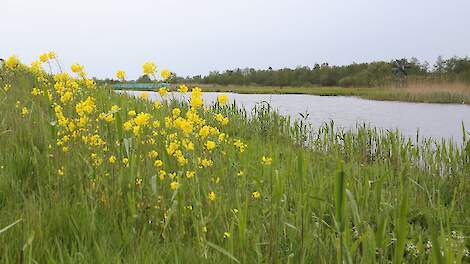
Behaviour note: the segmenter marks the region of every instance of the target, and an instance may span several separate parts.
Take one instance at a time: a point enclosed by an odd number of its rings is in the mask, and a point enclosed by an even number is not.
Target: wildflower
[[[155,160],[154,165],[154,166],[158,168],[163,166],[163,161],[161,160]]]
[[[159,128],[161,124],[159,123],[161,122],[157,120],[153,122],[152,125],[154,128]]]
[[[159,176],[160,180],[164,180],[166,175],[166,172],[164,170],[160,170],[159,172]]]
[[[245,172],[244,174],[244,171],[239,171],[237,174],[237,176],[244,176]]]
[[[149,96],[148,92],[141,92],[140,97],[142,99],[147,100]]]
[[[244,151],[247,146],[247,145],[242,142],[240,142],[242,141],[238,139],[234,141],[233,145],[238,148],[240,152],[244,152]]]
[[[263,156],[261,159],[261,163],[264,165],[268,166],[272,164],[272,159],[271,157],[267,157]]]
[[[4,89],[5,92],[7,92],[11,89],[11,85],[9,84],[5,84],[3,89]]]
[[[29,111],[27,107],[23,107],[21,111],[21,115],[24,117],[29,114]]]
[[[179,187],[179,183],[176,181],[172,181],[170,184],[170,188],[173,190],[175,190]]]
[[[210,140],[208,140],[205,145],[207,150],[211,151],[212,150],[216,147],[216,143]]]
[[[167,69],[163,69],[161,72],[161,78],[162,76],[163,80],[166,80],[170,78],[171,76],[171,72]]]
[[[252,193],[252,197],[255,199],[259,199],[261,196],[261,194],[257,191],[256,191]]]
[[[66,153],[70,150],[69,149],[67,146],[63,146],[62,149],[63,152]]]
[[[31,92],[31,93],[33,96],[37,96],[41,94],[41,91],[37,88],[33,88]]]
[[[116,161],[116,157],[113,155],[112,154],[109,158],[109,163],[114,164]]]
[[[210,201],[214,201],[216,198],[216,193],[212,191],[208,193],[208,198]]]
[[[168,91],[169,90],[165,87],[161,87],[159,90],[159,93],[161,97],[165,97],[163,96],[167,95]]]
[[[203,105],[203,101],[201,97],[196,97],[192,96],[190,102],[191,107],[195,109],[196,109],[202,106]]]
[[[219,95],[217,98],[219,104],[223,106],[224,105],[228,102],[228,96],[224,95]]]
[[[129,159],[127,158],[123,158],[122,162],[124,166],[124,167],[128,167],[129,165]]]
[[[55,52],[51,51],[47,54],[49,59],[55,59],[57,57]]]
[[[153,75],[155,74],[157,69],[156,65],[152,62],[145,62],[143,65],[143,70],[144,74],[148,76]]]
[[[137,182],[135,182],[136,186],[140,186],[141,185],[143,180],[140,178],[136,178],[136,180],[135,181]]]
[[[151,115],[150,114],[141,112],[135,117],[134,121],[137,126],[143,126],[147,125],[151,117]]]
[[[19,65],[20,62],[17,56],[15,55],[13,55],[9,57],[4,63],[4,64],[6,67],[6,68],[11,70],[15,68]]]
[[[224,236],[223,234],[224,239],[230,239],[231,235],[229,232],[224,232]]]
[[[188,92],[188,87],[187,86],[183,84],[184,85],[180,85],[178,91],[182,93],[184,93]]]
[[[223,116],[222,114],[218,113],[219,114],[215,114],[215,119],[220,123],[223,125],[227,125],[229,122],[229,121],[228,117]]]
[[[48,61],[49,59],[48,53],[44,53],[39,56],[40,60],[40,61],[44,63]]]
[[[133,134],[136,136],[139,136],[140,128],[140,126],[135,126],[131,129],[133,130]]]
[[[121,110],[120,109],[120,107],[116,105],[114,105],[111,107],[111,111],[114,112]]]
[[[148,153],[148,157],[153,159],[157,157],[158,156],[158,152],[154,150],[153,150]]]
[[[123,70],[119,70],[116,72],[116,76],[118,80],[123,81],[125,80],[125,72]]]
[[[208,126],[203,126],[200,130],[198,134],[201,138],[204,138],[208,136],[210,132],[210,127]]]
[[[123,126],[126,131],[128,131],[132,129],[133,125],[131,121],[128,121],[124,123]]]
[[[194,177],[196,173],[194,172],[196,171],[187,171],[186,173],[186,177],[189,178],[190,178]]]
[[[162,105],[161,101],[157,100],[154,102],[154,107],[155,109],[159,109],[163,106]]]
[[[204,159],[200,161],[200,167],[203,168],[211,167],[213,165],[213,161],[209,159]]]
[[[129,112],[128,110],[128,116],[133,117],[137,116],[136,115],[136,112],[134,110],[130,110]]]
[[[236,208],[234,208],[230,211],[232,211],[232,213],[236,214],[240,211]]]
[[[225,140],[226,134],[225,133],[221,133],[221,135],[220,133],[218,137],[219,141],[223,142]]]
[[[78,73],[83,72],[84,68],[83,65],[77,64],[79,63],[75,63],[71,65],[71,71],[75,73]]]
[[[87,99],[78,103],[75,108],[76,111],[78,115],[82,116],[92,113],[95,109],[96,108],[95,101],[93,98],[89,97],[87,97]]]
[[[59,176],[63,176],[64,174],[64,167],[62,167],[58,169],[58,174]]]

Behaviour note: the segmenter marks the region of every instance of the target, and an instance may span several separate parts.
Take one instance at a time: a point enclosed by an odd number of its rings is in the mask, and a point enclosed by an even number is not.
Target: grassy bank
[[[241,86],[229,85],[225,86],[219,85],[202,85],[205,91],[212,92],[230,92],[246,94],[254,93],[269,94],[307,94],[323,96],[354,96],[366,99],[386,101],[399,101],[414,102],[437,103],[470,104],[470,87],[462,84],[442,83],[411,83],[405,87],[361,88],[327,87],[283,87],[261,86]]]
[[[200,91],[192,90],[190,103],[163,100],[154,104],[144,98],[133,98],[115,93],[105,87],[96,87],[86,78],[73,79],[63,74],[52,77],[37,69],[17,68],[2,71],[0,101],[0,263],[383,263],[468,263],[470,242],[470,145],[465,138],[463,147],[429,141],[416,145],[404,140],[397,132],[384,132],[362,127],[349,131],[336,131],[330,123],[313,132],[308,124],[298,123],[291,125],[290,120],[275,113],[267,106],[258,107],[252,116],[234,106],[224,104],[224,98],[209,109],[201,109]]]

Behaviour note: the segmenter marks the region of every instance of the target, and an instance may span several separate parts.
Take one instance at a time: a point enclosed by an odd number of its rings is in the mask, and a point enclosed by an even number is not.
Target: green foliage
[[[213,71],[203,78],[199,75],[192,78],[177,78],[181,82],[187,82],[207,84],[229,85],[248,85],[271,86],[285,87],[286,86],[318,86],[367,87],[375,87],[393,84],[398,84],[402,85],[402,79],[395,72],[396,62],[377,61],[369,63],[354,63],[349,65],[339,66],[332,66],[327,63],[319,64],[315,64],[312,68],[304,66],[293,69],[285,68],[277,70],[268,69],[264,70],[258,70],[251,68],[227,70],[223,72]],[[430,67],[428,62],[419,62],[417,58],[403,59],[403,61],[406,66],[406,75],[412,78],[418,78],[429,80],[456,81],[470,83],[470,58],[466,57],[463,58],[455,57],[443,60],[440,56],[433,67]]]

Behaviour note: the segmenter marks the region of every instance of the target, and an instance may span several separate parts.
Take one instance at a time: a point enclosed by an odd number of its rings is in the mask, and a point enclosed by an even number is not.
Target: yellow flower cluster
[[[114,105],[111,101],[103,100],[103,96],[109,96],[109,92],[92,89],[96,87],[92,80],[88,79],[83,65],[76,63],[69,68],[72,73],[62,72],[51,75],[44,72],[42,64],[56,58],[54,53],[45,53],[27,69],[35,76],[35,83],[30,92],[32,102],[42,100],[50,105],[55,144],[58,150],[67,155],[77,155],[92,168],[93,174],[104,177],[116,171],[115,175],[135,175],[129,181],[121,180],[137,188],[144,190],[157,180],[157,188],[164,188],[162,192],[158,191],[163,196],[169,193],[184,192],[188,187],[209,175],[205,189],[208,197],[204,197],[204,203],[214,203],[225,198],[223,193],[219,194],[216,185],[224,181],[224,175],[220,175],[220,166],[227,166],[221,161],[223,156],[232,153],[237,157],[247,149],[247,145],[239,139],[233,138],[226,133],[230,120],[223,108],[228,102],[228,96],[218,96],[218,106],[204,109],[203,91],[195,86],[191,90],[185,85],[179,85],[178,90],[181,94],[190,92],[189,103],[175,102],[168,98],[169,89],[163,87],[158,91],[162,98],[152,103],[139,101],[141,107],[126,103]],[[35,116],[33,104],[17,102],[17,112],[27,120]],[[158,69],[154,63],[146,62],[143,66],[144,74],[155,77]],[[6,62],[8,69],[14,70],[20,63],[16,56],[12,56]],[[72,168],[56,167],[57,174],[61,176],[68,175]],[[231,175],[244,176],[243,168],[235,166]],[[125,71],[119,70],[115,74],[120,81],[125,81]],[[165,69],[160,74],[164,79],[171,78],[171,72]],[[265,165],[272,164],[272,158],[262,157],[261,162]],[[261,196],[260,192],[252,192],[251,197],[258,200]],[[140,166],[148,166],[147,170],[134,174]],[[93,188],[99,189],[99,180],[93,180]],[[149,93],[143,92],[141,98],[148,99]],[[4,91],[8,91],[11,86],[3,86]],[[223,237],[230,238],[228,231]]]

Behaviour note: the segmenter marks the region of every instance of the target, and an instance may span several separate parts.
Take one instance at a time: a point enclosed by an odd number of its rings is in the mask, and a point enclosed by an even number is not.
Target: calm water
[[[280,95],[258,94],[245,94],[223,93],[229,96],[230,101],[236,101],[237,105],[250,109],[256,104],[262,101],[267,101],[283,115],[289,115],[295,118],[300,118],[299,113],[309,112],[308,119],[315,127],[332,120],[339,126],[346,128],[353,128],[358,122],[384,129],[398,129],[406,136],[415,137],[418,130],[420,135],[425,137],[452,139],[458,143],[462,143],[462,120],[469,132],[470,126],[470,105],[413,103],[403,102],[391,102],[367,100],[354,97],[332,96],[297,95],[287,94]],[[204,93],[205,104],[214,102],[220,93]],[[161,98],[158,94],[150,92],[149,98],[153,100]],[[127,92],[138,96],[141,92]],[[172,94],[176,98],[183,98],[178,94]]]

